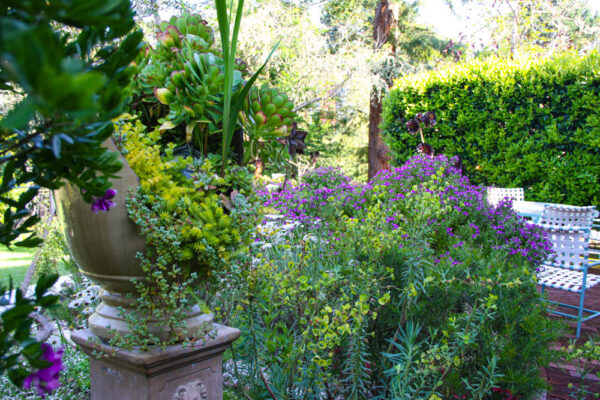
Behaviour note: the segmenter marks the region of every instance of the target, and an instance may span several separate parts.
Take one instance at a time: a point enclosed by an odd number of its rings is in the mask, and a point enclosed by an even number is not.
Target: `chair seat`
[[[584,272],[576,271],[545,265],[540,272],[537,273],[538,284],[540,285],[573,292],[581,293]],[[588,273],[587,276],[585,289],[588,289],[600,283],[600,276]]]

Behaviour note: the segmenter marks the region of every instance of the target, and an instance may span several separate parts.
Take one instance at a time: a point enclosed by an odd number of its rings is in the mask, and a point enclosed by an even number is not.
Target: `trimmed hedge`
[[[405,123],[417,113],[430,110],[436,113],[438,122],[435,128],[425,129],[425,139],[439,153],[460,157],[472,182],[481,185],[505,187],[524,187],[527,200],[544,201],[578,205],[600,205],[600,56],[597,51],[587,55],[565,54],[549,59],[512,62],[495,58],[452,66],[445,69],[413,75],[398,80],[384,102],[383,129],[384,138],[400,164],[414,154],[416,145],[420,142],[419,135],[409,135]]]

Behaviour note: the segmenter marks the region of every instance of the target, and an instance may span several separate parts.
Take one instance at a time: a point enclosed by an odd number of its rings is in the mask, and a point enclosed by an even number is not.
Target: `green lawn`
[[[0,246],[0,283],[7,286],[9,281],[9,277],[12,277],[13,285],[18,287],[20,285],[24,278],[33,256],[37,248],[24,248],[14,247],[10,250],[4,246]]]

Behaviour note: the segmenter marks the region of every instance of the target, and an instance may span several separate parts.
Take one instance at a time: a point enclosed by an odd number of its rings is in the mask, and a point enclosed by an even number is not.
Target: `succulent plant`
[[[291,127],[293,120],[294,114],[293,110],[294,106],[293,102],[288,99],[287,95],[274,88],[269,88],[266,84],[259,88],[252,88],[249,94],[248,99],[247,106],[244,111],[247,117],[246,128],[253,133],[251,136],[258,137],[265,139],[274,139],[287,136]]]
[[[434,150],[431,145],[427,144],[425,141],[423,133],[423,128],[429,128],[435,126],[437,121],[435,113],[432,111],[427,111],[423,113],[418,113],[411,119],[407,121],[406,126],[407,131],[412,134],[420,133],[421,142],[416,149],[417,154],[433,156]]]
[[[167,66],[164,62],[157,61],[150,64],[146,64],[140,71],[138,78],[139,78],[138,82],[141,88],[147,91],[154,90],[155,87],[163,86],[168,74]]]
[[[297,129],[297,123],[293,121],[290,134],[286,137],[277,139],[278,142],[286,146],[291,157],[295,157],[296,154],[304,154],[304,150],[306,149],[306,145],[304,141],[309,132],[303,131]]]
[[[293,110],[294,106],[293,102],[288,99],[287,95],[275,88],[271,88],[263,84],[260,88],[254,87],[250,90],[243,112],[242,119],[244,130],[248,136],[249,140],[245,143],[244,156],[245,163],[258,158],[265,158],[260,154],[265,142],[280,139],[288,136],[291,129],[294,117]]]
[[[214,33],[212,29],[208,26],[207,22],[197,15],[185,14],[179,17],[173,16],[168,22],[164,21],[159,24],[159,30],[162,32],[169,31],[169,27],[174,27],[181,36],[185,36],[193,42],[198,42],[199,38],[205,43],[207,49],[213,46],[215,42]]]
[[[157,35],[157,45],[153,48],[147,45],[138,62],[138,93],[143,101],[137,101],[145,118],[144,123],[148,125],[159,124],[164,140],[175,141],[180,148],[189,144],[196,150],[206,154],[212,151],[222,130],[225,72],[221,49],[217,47],[212,29],[200,17],[187,14],[160,23]],[[266,153],[286,155],[288,151],[275,140],[290,136],[294,115],[294,105],[285,94],[276,89],[264,86],[251,88],[240,112],[242,126],[249,140],[245,145],[243,162],[247,163],[264,155],[265,162],[273,158]],[[237,58],[234,65],[233,93],[239,93],[244,84],[243,78],[249,73],[248,65],[244,60]]]

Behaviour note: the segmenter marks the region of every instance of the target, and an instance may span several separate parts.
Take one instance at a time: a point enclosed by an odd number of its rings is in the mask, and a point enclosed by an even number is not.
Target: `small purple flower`
[[[91,209],[96,215],[100,211],[106,212],[117,204],[111,200],[117,195],[117,191],[113,189],[108,189],[103,197],[94,197],[91,205]]]
[[[39,370],[33,373],[26,378],[23,383],[23,389],[29,389],[35,387],[37,394],[43,398],[49,393],[57,389],[60,385],[59,377],[60,372],[63,368],[62,361],[63,349],[60,349],[55,352],[50,345],[46,343],[42,343],[41,345],[43,353],[41,359],[45,360],[51,363],[51,365],[45,368]]]

